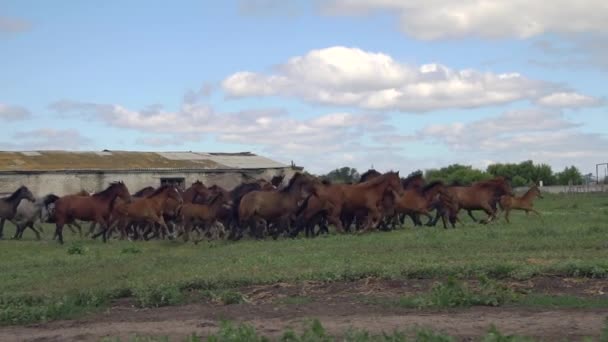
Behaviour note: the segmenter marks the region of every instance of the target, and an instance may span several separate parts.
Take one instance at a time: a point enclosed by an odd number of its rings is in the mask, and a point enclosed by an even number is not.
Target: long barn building
[[[70,151],[46,151],[0,152],[0,193],[10,193],[21,185],[25,185],[36,195],[54,193],[61,196],[84,190],[91,192],[101,191],[114,181],[123,181],[132,193],[146,186],[157,187],[166,183],[174,183],[186,189],[192,183],[198,180],[209,186],[214,184],[230,189],[241,183],[261,178],[268,180],[277,175],[284,175],[287,180],[300,168],[290,165],[283,164],[267,158],[247,152],[237,153],[169,152],[104,151],[99,152],[91,151],[84,152]]]

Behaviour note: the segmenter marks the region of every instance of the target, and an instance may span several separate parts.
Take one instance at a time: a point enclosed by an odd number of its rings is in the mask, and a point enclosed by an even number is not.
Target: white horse
[[[38,222],[42,223],[50,220],[51,216],[52,206],[59,197],[53,194],[48,194],[47,196],[35,198],[34,202],[23,200],[18,204],[15,214],[11,221],[16,227],[14,239],[18,239],[22,238],[24,230],[27,228],[31,228],[34,232],[38,240],[40,240],[40,234],[38,230],[43,233],[43,227],[35,224]]]

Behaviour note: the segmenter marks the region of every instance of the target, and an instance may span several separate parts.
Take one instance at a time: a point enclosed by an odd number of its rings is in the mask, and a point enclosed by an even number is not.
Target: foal
[[[505,220],[510,224],[509,217],[510,211],[514,209],[518,210],[522,210],[527,213],[532,212],[542,218],[541,214],[533,208],[533,202],[537,196],[543,200],[543,197],[538,186],[534,185],[522,196],[520,197],[505,195],[501,197],[499,203],[501,208],[505,213]]]

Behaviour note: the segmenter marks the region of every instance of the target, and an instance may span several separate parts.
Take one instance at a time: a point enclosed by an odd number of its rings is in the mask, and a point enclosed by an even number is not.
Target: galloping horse
[[[417,217],[417,215],[424,215],[432,222],[432,218],[429,212],[432,208],[440,191],[444,189],[444,184],[440,181],[435,181],[421,188],[416,188],[404,190],[403,195],[399,196],[395,195],[397,199],[395,205],[395,209],[397,213],[410,215],[412,217]],[[418,221],[414,220],[414,225],[419,225]]]
[[[168,233],[168,228],[163,217],[163,210],[168,199],[173,199],[181,205],[183,201],[182,197],[176,187],[172,185],[163,185],[147,196],[140,198],[129,203],[124,203],[117,207],[116,211],[119,217],[118,224],[122,236],[126,236],[126,229],[130,223],[136,222],[150,225],[158,224],[164,233]]]
[[[36,198],[34,202],[30,202],[29,200],[22,200],[18,206],[15,214],[11,221],[15,224],[16,228],[14,239],[21,239],[26,228],[30,228],[35,233],[38,240],[40,240],[40,234],[38,229],[43,232],[42,226],[35,227],[35,222],[46,222],[50,216],[49,205],[55,202],[59,197],[53,194],[49,194],[43,197]]]
[[[3,239],[3,234],[4,224],[7,219],[10,220],[14,217],[18,206],[22,199],[25,199],[33,203],[35,200],[34,196],[26,186],[21,186],[9,196],[4,198],[0,198],[0,239]]]
[[[260,190],[252,191],[244,195],[241,200],[239,205],[238,214],[239,224],[242,226],[248,226],[253,235],[259,238],[263,237],[263,228],[267,228],[270,223],[279,220],[290,220],[291,215],[297,211],[299,202],[309,195],[312,190],[310,185],[311,181],[311,177],[301,173],[296,173],[290,180],[288,186],[281,190],[266,191]],[[278,237],[278,231],[274,232],[273,237]]]
[[[381,202],[387,190],[394,190],[401,195],[403,191],[399,177],[399,172],[388,172],[370,180],[356,184],[331,184],[319,182],[313,183],[313,196],[318,198],[318,201],[309,198],[308,205],[314,204],[316,208],[309,210],[306,206],[307,214],[310,219],[322,211],[326,211],[327,221],[335,226],[339,233],[345,233],[342,217],[353,217],[358,213],[362,213],[362,216],[367,218],[367,222],[363,231],[367,231],[378,224],[381,218]]]
[[[471,210],[483,210],[489,217],[481,223],[487,223],[496,218],[496,206],[502,195],[512,195],[512,188],[505,178],[501,177],[497,177],[490,180],[476,182],[469,186],[450,186],[446,188],[446,193],[450,195],[457,207],[456,212],[462,209],[467,210],[472,219],[476,221],[472,214]],[[435,219],[434,224],[439,218],[439,212]]]
[[[72,223],[77,219],[84,221],[91,221],[99,224],[102,230],[103,239],[106,243],[106,232],[108,229],[108,220],[116,198],[120,198],[128,202],[132,201],[127,186],[122,182],[114,182],[109,185],[109,187],[102,191],[89,196],[68,195],[60,198],[55,202],[54,219],[56,223],[56,230],[55,235],[58,239],[59,243],[64,244],[62,231],[65,224]]]
[[[222,191],[218,191],[213,197],[208,204],[184,203],[180,212],[184,235],[184,241],[187,242],[191,231],[196,224],[202,224],[202,231],[208,230],[212,224],[219,220],[222,209],[225,205],[229,206],[230,205],[228,192]]]
[[[518,197],[507,195],[502,196],[499,203],[501,208],[505,213],[505,220],[510,224],[509,217],[510,211],[514,209],[518,210],[522,210],[527,213],[532,212],[542,218],[541,214],[533,208],[533,202],[536,197],[543,198],[543,197],[537,185],[533,185],[522,197]]]

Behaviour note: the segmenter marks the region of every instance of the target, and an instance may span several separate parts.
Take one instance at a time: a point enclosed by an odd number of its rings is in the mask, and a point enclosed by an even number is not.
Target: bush
[[[171,285],[146,285],[134,287],[132,291],[135,298],[136,302],[139,307],[159,307],[180,304],[183,300],[183,295],[177,286]]]
[[[242,324],[235,326],[229,322],[222,322],[219,331],[215,334],[209,336],[207,340],[209,342],[265,342],[270,340],[258,334],[253,326],[246,324]]]
[[[67,249],[67,253],[70,255],[84,255],[89,250],[83,246],[79,244],[73,244]]]

